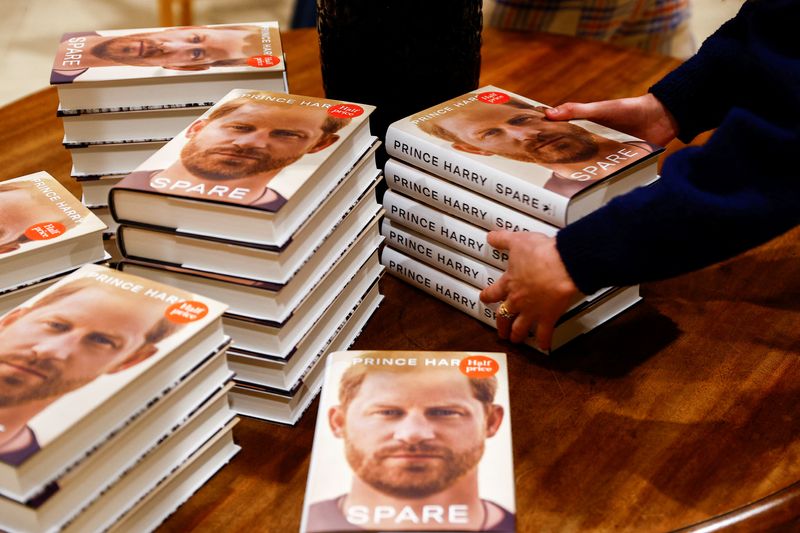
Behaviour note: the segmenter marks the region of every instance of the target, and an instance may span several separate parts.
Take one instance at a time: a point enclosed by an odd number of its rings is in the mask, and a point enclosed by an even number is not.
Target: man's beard
[[[586,161],[594,157],[599,152],[599,146],[591,134],[582,128],[565,122],[560,131],[549,131],[540,133],[537,138],[526,141],[525,146],[525,155],[518,158],[527,161],[542,164],[566,164]],[[544,142],[553,141],[544,149],[536,149]]]
[[[181,151],[181,160],[184,166],[195,176],[209,180],[220,181],[244,178],[261,173],[280,169],[291,164],[300,159],[300,156],[281,158],[275,158],[266,150],[255,148],[243,148],[232,145],[218,146],[206,149],[198,148],[194,143],[188,142]],[[232,154],[227,158],[225,154]]]
[[[65,380],[62,371],[61,366],[52,359],[44,358],[33,359],[25,356],[13,354],[0,355],[0,408],[19,406],[30,402],[48,399],[59,396],[76,389],[85,384],[87,380]],[[29,369],[47,377],[44,379],[40,379],[21,371],[9,374],[1,371],[3,367],[9,368],[6,363]]]
[[[477,465],[483,455],[484,447],[483,440],[476,446],[458,454],[445,447],[422,443],[414,445],[397,445],[385,446],[369,456],[346,438],[345,445],[346,457],[356,476],[378,491],[397,498],[412,499],[425,498],[449,488],[452,484]],[[405,466],[392,465],[391,455],[414,455],[414,454],[439,456],[435,459],[426,458],[416,462],[411,459],[404,459]]]

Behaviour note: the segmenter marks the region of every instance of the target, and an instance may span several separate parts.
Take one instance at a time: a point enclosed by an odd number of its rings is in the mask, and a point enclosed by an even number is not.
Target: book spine
[[[479,288],[483,288],[496,282],[503,273],[503,271],[480,261],[472,259],[457,251],[438,243],[433,240],[406,229],[384,218],[381,229],[381,233],[387,240],[387,244],[400,251],[427,264],[440,269],[457,278]]]
[[[519,178],[498,170],[486,163],[472,159],[448,147],[439,145],[421,135],[415,136],[390,125],[386,134],[386,151],[392,157],[405,161],[473,191],[478,192],[521,211],[559,227],[565,226],[569,199],[565,197]]]
[[[447,214],[441,212],[391,190],[385,193],[383,201],[387,216],[392,220],[406,227],[496,267],[503,269],[507,268],[508,255],[506,251],[498,250],[489,246],[487,242],[487,231]]]
[[[479,298],[480,289],[463,282],[407,256],[391,248],[385,247],[381,255],[381,262],[391,274],[445,302],[465,313],[491,326],[496,327],[494,307],[498,304],[484,305]]]
[[[463,219],[488,230],[501,230],[538,232],[551,236],[555,235],[558,228],[539,219],[525,214],[459,186],[431,175],[399,161],[391,159],[385,165],[385,177],[390,188]]]

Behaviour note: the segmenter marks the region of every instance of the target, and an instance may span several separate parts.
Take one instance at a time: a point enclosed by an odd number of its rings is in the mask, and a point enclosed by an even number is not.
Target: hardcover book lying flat
[[[100,176],[71,176],[80,184],[82,191],[82,203],[88,207],[107,207],[109,204],[109,194],[112,187],[120,182],[127,174],[112,174]]]
[[[100,261],[106,258],[101,235],[107,227],[55,179],[44,171],[22,177],[0,182],[0,293],[16,286],[72,270],[87,263]]]
[[[310,362],[299,380],[287,391],[260,384],[266,372],[269,372],[269,361],[259,358],[249,358],[231,354],[229,361],[231,368],[236,370],[240,378],[230,393],[231,406],[237,413],[276,422],[295,425],[321,388],[323,371],[329,353],[346,349],[353,343],[362,330],[368,320],[378,308],[383,297],[379,292],[377,282],[365,294],[356,302],[349,302],[353,307],[348,311],[344,307],[337,328],[316,353],[311,352]],[[290,358],[288,365],[294,363]]]
[[[364,156],[378,141],[370,135],[368,118],[374,107],[331,100],[258,91],[234,90],[112,189],[110,203],[115,219],[126,224],[145,224],[174,229],[179,232],[271,246],[283,246],[346,178],[374,167],[374,158]]]
[[[96,265],[86,265],[0,318],[0,354],[0,366],[7,402],[0,425],[0,494],[24,503],[139,415],[226,342],[221,319],[225,305],[204,297]]]
[[[62,111],[68,113],[73,110],[108,109],[182,105],[212,105],[233,88],[257,89],[286,92],[285,67],[277,22],[250,23],[184,27],[107,30],[64,34],[55,57],[50,81],[58,90]]]
[[[401,351],[374,351],[334,352],[327,357],[300,529],[304,533],[359,531],[515,531],[515,495],[507,364],[504,353]]]
[[[109,532],[153,531],[181,505],[186,501],[237,454],[240,448],[233,440],[232,430],[238,422],[237,417],[222,428],[211,438],[201,446],[185,461],[167,476],[160,480],[159,484],[122,516],[116,519],[110,526]]]
[[[234,242],[220,239],[202,238],[156,228],[149,228],[121,225],[118,234],[120,249],[125,257],[197,270],[280,284],[287,284],[307,261],[314,260],[316,249],[323,244],[326,237],[340,225],[346,224],[360,229],[382,211],[374,192],[378,176],[376,170],[374,175],[366,175],[362,183],[353,183],[349,180],[328,199],[325,204],[292,238],[283,249]]]
[[[390,273],[444,302],[492,327],[496,327],[496,311],[498,304],[483,304],[479,297],[481,289],[475,287],[388,247],[382,251],[381,261]],[[552,340],[550,352],[554,351],[570,341],[604,323],[641,300],[638,285],[630,287],[610,288],[583,299],[564,313],[556,324]],[[530,338],[527,344],[539,351],[534,338]]]
[[[613,197],[656,180],[657,157],[664,149],[639,139],[588,121],[580,120],[558,122],[547,120],[541,103],[492,86],[487,86],[422,111],[391,124],[386,133],[386,151],[390,155],[561,228],[603,205]]]
[[[68,147],[72,161],[71,175],[81,177],[96,177],[113,174],[127,174],[131,172],[159,150],[166,145],[165,141],[113,144],[72,145]]]
[[[96,450],[62,476],[52,482],[43,493],[24,503],[0,497],[0,526],[9,530],[48,531],[62,527],[81,513],[102,507],[104,495],[109,487],[116,487],[117,483],[127,483],[131,478],[130,472],[137,468],[143,457],[156,449],[180,427],[192,424],[202,414],[220,410],[223,417],[227,408],[224,402],[227,391],[233,386],[230,382],[232,374],[226,363],[225,350],[223,349],[212,355],[193,373],[170,390],[143,414],[112,436]]]
[[[127,260],[117,266],[120,270],[152,279],[193,292],[200,292],[216,300],[225,302],[230,306],[225,315],[282,323],[294,313],[300,302],[305,300],[318,284],[329,277],[331,268],[341,261],[362,261],[382,241],[376,227],[377,220],[360,229],[357,224],[343,223],[327,237],[311,257],[287,283],[283,285],[166,265]]]
[[[191,106],[169,107],[161,109],[140,109],[128,111],[108,111],[104,112],[80,111],[69,114],[59,111],[65,134],[62,143],[68,147],[72,145],[134,142],[167,141],[173,138],[206,111],[209,106]]]

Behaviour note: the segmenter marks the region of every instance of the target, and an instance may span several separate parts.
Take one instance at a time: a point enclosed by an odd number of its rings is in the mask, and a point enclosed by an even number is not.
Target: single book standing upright
[[[392,156],[559,227],[576,220],[604,204],[613,197],[656,179],[657,156],[663,149],[639,139],[588,121],[580,120],[560,122],[546,120],[542,103],[488,85],[390,124],[386,137],[386,151]]]
[[[347,351],[330,354],[326,365],[300,529],[304,533],[358,531],[515,531],[514,479],[506,355],[499,353],[400,351]]]

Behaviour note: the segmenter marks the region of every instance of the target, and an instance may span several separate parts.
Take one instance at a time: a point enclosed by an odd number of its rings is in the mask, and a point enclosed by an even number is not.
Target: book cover
[[[328,161],[336,159],[339,149],[365,130],[368,138],[368,118],[374,107],[332,100],[260,91],[234,90],[141,165],[112,190],[112,206],[119,211],[114,198],[118,191],[130,190],[171,197],[186,198],[274,213],[284,208],[312,177],[319,177]],[[358,143],[356,160],[367,148]]]
[[[167,78],[237,73],[285,71],[278,22],[257,22],[253,23],[90,31],[63,34],[51,70],[50,83],[54,85],[134,79]]]
[[[600,206],[612,196],[655,179],[655,156],[664,149],[639,139],[588,121],[580,120],[560,122],[547,120],[544,115],[545,106],[541,103],[492,86],[486,86],[395,122],[387,129],[386,148],[389,155],[412,164],[560,227]]]
[[[300,531],[311,533],[339,531],[439,531],[515,531],[514,477],[506,357],[501,353],[398,351],[352,351],[331,353],[327,359]]]
[[[139,376],[220,318],[226,306],[207,298],[97,265],[87,265],[0,317],[0,377],[3,383],[0,414],[0,465],[3,478],[47,448],[75,426],[95,415],[105,402],[132,386]],[[146,406],[142,406],[128,406],[135,413]],[[82,450],[68,450],[73,454],[82,454]]]

